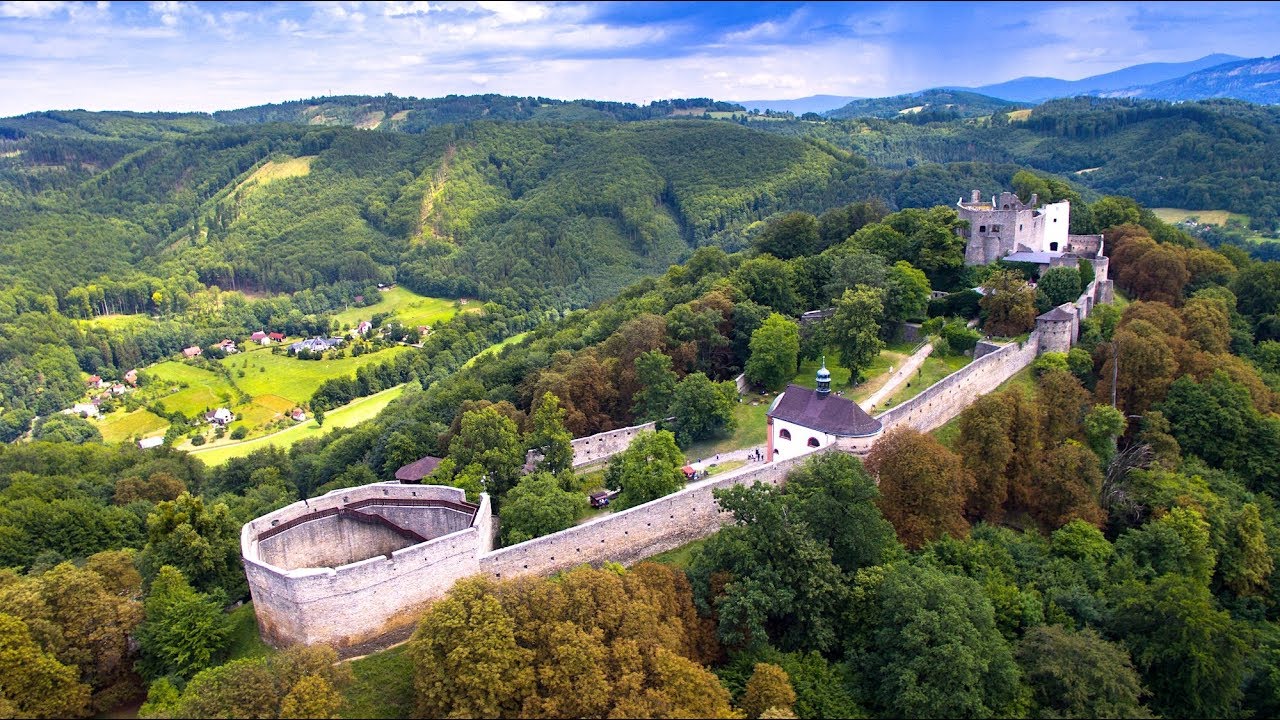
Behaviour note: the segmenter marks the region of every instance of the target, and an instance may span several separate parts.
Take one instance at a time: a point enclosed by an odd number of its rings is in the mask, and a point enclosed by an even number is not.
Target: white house
[[[205,414],[205,420],[210,423],[224,426],[234,420],[234,414],[226,408],[219,408]]]
[[[164,441],[163,436],[155,436],[157,437],[144,438],[138,441],[137,446],[142,449],[147,449],[157,447],[163,445]]]
[[[830,374],[824,363],[816,376],[817,389],[813,390],[792,384],[775,399],[767,414],[768,432],[767,456],[773,460],[783,460],[834,445],[845,452],[866,453],[883,431],[881,423],[869,415],[853,401],[830,394]]]

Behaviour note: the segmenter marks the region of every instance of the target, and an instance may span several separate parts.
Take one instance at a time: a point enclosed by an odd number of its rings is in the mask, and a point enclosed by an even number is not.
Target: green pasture
[[[130,412],[120,409],[94,422],[102,434],[104,442],[110,443],[131,441],[135,436],[146,437],[150,435],[162,434],[169,424],[168,420],[160,417],[142,408]]]
[[[507,338],[478,353],[463,364],[462,369],[469,367],[481,358],[492,353],[496,353],[506,346],[517,343],[530,333],[527,331]]]
[[[112,331],[116,331],[128,329],[136,329],[154,323],[150,316],[143,314],[110,314],[76,321],[83,327],[92,327]]]
[[[393,313],[394,319],[407,327],[416,327],[420,325],[435,326],[450,319],[459,312],[458,300],[422,296],[398,286],[389,290],[379,291],[381,301],[374,305],[363,307],[353,307],[333,315],[334,320],[343,326],[349,325],[354,326],[363,320],[370,320],[375,313]],[[480,311],[481,303],[473,300],[462,307],[464,311]]]
[[[274,355],[268,347],[229,356],[219,361],[230,370],[238,387],[251,396],[274,395],[288,399],[295,405],[307,402],[321,383],[328,379],[353,376],[359,367],[392,359],[396,355],[413,350],[407,346],[397,346],[374,353],[369,353],[356,357],[314,360],[301,360],[284,354]],[[244,377],[238,377],[241,370],[245,372]]]
[[[214,372],[175,361],[166,361],[146,369],[153,383],[166,383],[174,385],[183,381],[189,386],[175,393],[160,398],[159,403],[169,413],[177,411],[192,418],[210,408],[228,406],[237,394],[224,378]]]
[[[226,441],[199,447],[184,448],[202,460],[208,465],[219,465],[232,458],[245,456],[257,449],[273,445],[286,448],[303,439],[318,436],[335,427],[348,427],[372,418],[403,393],[406,385],[401,385],[370,396],[358,399],[342,407],[327,412],[323,429],[317,425],[313,418],[277,433],[242,442]]]
[[[742,402],[734,407],[734,416],[737,421],[737,427],[731,435],[721,438],[713,438],[692,444],[685,451],[686,458],[695,461],[722,453],[763,445],[767,439],[767,423],[766,414],[776,395],[772,394],[762,396],[758,393],[750,392],[742,396]]]

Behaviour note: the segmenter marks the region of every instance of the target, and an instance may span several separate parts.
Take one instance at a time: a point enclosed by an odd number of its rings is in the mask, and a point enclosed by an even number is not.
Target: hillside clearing
[[[455,300],[418,295],[407,289],[398,286],[378,293],[382,301],[366,307],[353,307],[333,315],[334,320],[344,327],[348,325],[354,326],[363,320],[370,320],[374,314],[391,313],[393,319],[408,327],[415,327],[422,325],[434,326],[450,319],[460,311],[477,312],[481,311],[481,303],[472,301],[464,305]]]
[[[142,408],[130,412],[120,409],[94,422],[102,434],[104,442],[110,443],[131,441],[135,437],[145,437],[162,434],[169,424],[168,420],[154,414]]]
[[[317,156],[312,155],[278,160],[269,160],[261,166],[238,186],[233,193],[248,190],[253,186],[264,187],[273,182],[284,179],[309,175],[312,163]]]
[[[372,353],[368,353],[357,357],[327,358],[319,360],[302,360],[283,354],[276,355],[267,347],[230,356],[218,361],[231,372],[238,386],[250,396],[273,395],[286,398],[294,405],[306,403],[322,382],[333,378],[353,376],[358,368],[389,360],[413,349],[407,346],[397,346]],[[245,373],[243,377],[238,377],[241,370]]]
[[[277,433],[247,441],[200,448],[189,448],[189,452],[209,465],[220,465],[233,458],[246,456],[255,450],[273,445],[286,449],[300,440],[321,435],[331,429],[339,427],[348,427],[373,417],[404,392],[406,385],[400,385],[370,396],[355,400],[347,405],[325,413],[325,424],[322,428],[312,419]]]
[[[1197,210],[1177,208],[1151,208],[1152,212],[1162,221],[1168,223],[1177,223],[1194,218],[1198,223],[1212,225],[1225,226],[1229,220],[1236,220],[1247,226],[1249,222],[1249,216],[1224,210]]]

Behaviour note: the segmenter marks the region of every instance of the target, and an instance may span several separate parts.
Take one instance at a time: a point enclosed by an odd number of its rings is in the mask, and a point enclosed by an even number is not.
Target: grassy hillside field
[[[253,451],[271,445],[286,448],[303,439],[320,435],[335,427],[348,427],[373,417],[404,392],[406,385],[401,385],[370,396],[358,399],[344,406],[327,412],[323,429],[311,418],[288,429],[269,435],[241,442],[225,440],[199,447],[181,446],[209,465],[219,465],[233,458],[246,456]]]
[[[368,320],[376,313],[393,313],[393,319],[408,327],[415,327],[419,325],[429,325],[434,326],[450,319],[461,310],[466,311],[480,311],[481,303],[474,301],[462,306],[455,300],[422,296],[402,287],[397,286],[379,293],[381,301],[374,305],[363,307],[354,307],[335,314],[333,318],[343,326],[353,326],[363,320]]]
[[[398,346],[356,357],[315,360],[299,360],[284,354],[276,355],[268,348],[260,348],[244,353],[229,356],[218,362],[230,370],[237,386],[251,396],[276,395],[287,399],[295,405],[305,403],[320,384],[328,379],[353,375],[360,367],[389,360],[397,355],[414,350],[407,346]],[[242,377],[238,377],[241,370],[246,374]]]

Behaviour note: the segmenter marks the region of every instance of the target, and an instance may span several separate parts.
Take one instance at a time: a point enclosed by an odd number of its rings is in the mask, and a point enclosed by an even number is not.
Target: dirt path
[[[906,381],[911,377],[931,353],[933,349],[932,343],[927,343],[907,359],[900,368],[893,373],[881,388],[860,403],[861,407],[870,414],[873,414],[878,405],[888,398]]]

